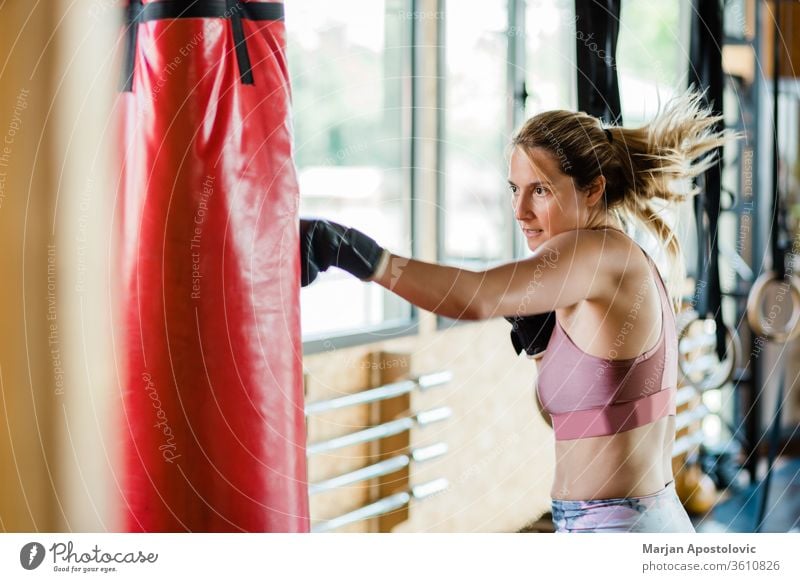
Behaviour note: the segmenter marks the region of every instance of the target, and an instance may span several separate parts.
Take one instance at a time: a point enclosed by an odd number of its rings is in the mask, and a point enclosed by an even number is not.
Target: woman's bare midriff
[[[556,499],[587,500],[649,495],[658,492],[672,479],[672,448],[675,432],[675,416],[669,416],[628,431],[612,435],[555,442],[556,469],[550,497]]]

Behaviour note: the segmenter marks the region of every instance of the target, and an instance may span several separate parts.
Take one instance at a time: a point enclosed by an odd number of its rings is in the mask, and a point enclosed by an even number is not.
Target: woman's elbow
[[[454,292],[447,297],[440,304],[441,311],[439,314],[459,320],[466,321],[477,321],[487,319],[492,317],[488,304],[484,297],[479,293],[463,292],[462,294],[460,289],[454,289]]]
[[[479,321],[486,318],[481,310],[471,306],[467,306],[463,307],[459,307],[447,309],[442,309],[434,310],[433,313],[440,316],[461,321]]]
[[[491,318],[493,315],[488,307],[485,303],[478,300],[467,301],[465,305],[461,310],[462,315],[458,318],[460,319],[470,321],[478,321]]]

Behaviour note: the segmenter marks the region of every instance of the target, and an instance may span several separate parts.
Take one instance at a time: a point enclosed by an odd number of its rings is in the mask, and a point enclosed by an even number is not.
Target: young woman
[[[673,180],[693,177],[713,163],[716,150],[727,136],[716,130],[719,119],[709,115],[698,95],[688,92],[672,101],[653,122],[641,128],[603,127],[599,120],[586,114],[560,110],[541,113],[528,120],[512,140],[508,180],[515,217],[533,253],[531,257],[477,272],[393,255],[363,233],[325,220],[301,220],[301,267],[304,286],[333,264],[366,281],[373,281],[423,309],[454,319],[477,320],[503,316],[518,322],[533,337],[543,317],[528,317],[555,312],[556,322],[538,366],[538,402],[555,431],[556,472],[551,492],[553,519],[557,532],[691,532],[695,531],[675,492],[672,471],[677,370],[677,341],[671,296],[654,262],[625,231],[636,220],[660,240],[682,274],[679,243],[655,204],[679,202],[693,190],[675,191]]]

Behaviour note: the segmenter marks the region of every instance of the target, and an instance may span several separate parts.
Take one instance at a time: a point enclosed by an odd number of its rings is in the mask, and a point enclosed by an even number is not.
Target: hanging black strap
[[[786,229],[785,212],[780,193],[778,164],[780,155],[778,130],[779,112],[779,87],[781,42],[780,27],[780,4],[775,7],[774,20],[775,24],[773,46],[773,84],[772,88],[773,106],[773,145],[771,174],[772,184],[772,209],[770,235],[770,243],[772,259],[772,268],[775,272],[777,280],[783,280],[786,274],[786,255],[788,245],[783,236]]]
[[[241,15],[236,10],[237,6],[241,4],[236,0],[227,0],[227,4],[229,11],[233,11],[231,17],[232,30],[234,42],[241,79],[244,84],[253,84],[253,79],[250,60],[246,45]]]
[[[121,91],[126,92],[131,92],[135,65],[135,55],[138,36],[138,23],[141,22],[143,7],[141,0],[130,0],[128,7],[127,5],[125,22],[126,26],[126,42],[123,66],[123,73],[121,87]]]
[[[721,208],[721,175],[722,153],[721,148],[717,150],[717,162],[702,175],[700,192],[694,200],[694,205],[698,244],[697,280],[697,299],[696,310],[701,317],[713,317],[716,324],[716,349],[719,359],[725,359],[727,350],[724,321],[722,315],[718,241],[719,237],[718,224]],[[719,0],[694,0],[692,7],[689,80],[698,89],[706,89],[705,102],[711,109],[713,115],[722,115],[724,80],[720,42],[723,37],[723,21],[722,6]],[[723,129],[719,122],[714,131]]]
[[[622,124],[622,117],[616,61],[616,54],[620,17],[620,0],[575,0],[576,24],[577,88],[579,110],[600,118],[607,124]]]
[[[275,2],[252,2],[244,3],[239,0],[169,0],[149,3],[143,5],[141,0],[130,0],[126,10],[127,37],[121,91],[131,92],[135,65],[135,57],[139,24],[155,20],[186,18],[223,18],[231,20],[233,37],[241,81],[245,84],[254,84],[250,59],[247,49],[242,20],[284,20],[284,4]]]

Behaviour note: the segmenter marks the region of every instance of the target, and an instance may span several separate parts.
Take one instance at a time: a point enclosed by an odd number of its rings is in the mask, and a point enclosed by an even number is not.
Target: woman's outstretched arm
[[[465,320],[478,320],[495,317],[544,313],[575,304],[582,300],[609,296],[609,289],[616,289],[626,261],[609,260],[608,253],[604,256],[604,246],[608,240],[601,232],[586,230],[575,230],[558,234],[540,246],[531,257],[480,271],[476,271],[431,263],[391,254],[386,268],[373,281],[421,308],[449,318]]]

